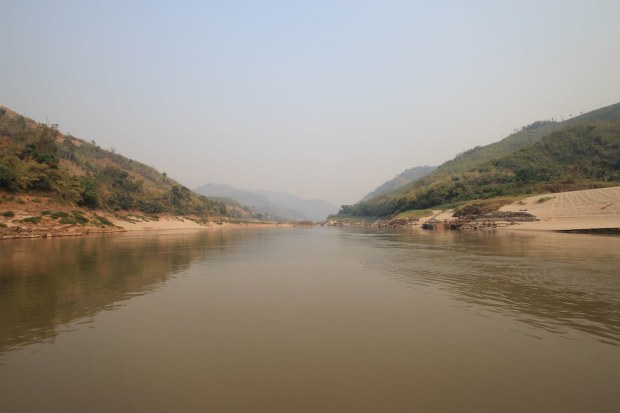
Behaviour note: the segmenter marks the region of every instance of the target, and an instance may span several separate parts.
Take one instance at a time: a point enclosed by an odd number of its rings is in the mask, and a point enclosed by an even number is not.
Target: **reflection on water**
[[[51,338],[58,334],[63,325],[73,320],[92,316],[99,310],[108,308],[134,296],[144,294],[177,273],[189,267],[192,262],[203,259],[215,249],[223,247],[227,240],[222,231],[200,231],[196,232],[154,234],[147,237],[110,235],[61,239],[12,240],[2,243],[3,255],[0,261],[0,354],[8,349]]]
[[[0,400],[2,412],[91,412],[103,411],[148,412],[452,412],[596,411],[619,412],[620,360],[620,237],[514,232],[449,232],[344,230],[333,228],[243,230],[239,231],[198,231],[110,235],[70,239],[14,240],[1,243],[0,274]]]
[[[620,237],[576,235],[538,232],[516,232],[502,233],[490,232],[441,232],[430,235],[423,232],[403,232],[365,233],[366,240],[377,247],[391,250],[389,254],[382,253],[375,262],[367,261],[367,265],[388,267],[396,276],[407,282],[438,285],[449,290],[454,298],[489,310],[502,313],[528,324],[561,334],[568,328],[592,334],[611,344],[620,345]]]

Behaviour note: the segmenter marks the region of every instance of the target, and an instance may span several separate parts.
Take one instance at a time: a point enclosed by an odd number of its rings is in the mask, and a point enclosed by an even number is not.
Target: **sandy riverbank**
[[[100,233],[109,233],[133,231],[150,231],[225,228],[235,228],[246,229],[268,227],[289,227],[295,225],[272,222],[209,222],[202,224],[181,216],[161,216],[155,220],[139,215],[129,214],[119,217],[104,211],[83,209],[53,201],[45,197],[37,196],[20,196],[9,201],[5,200],[0,203],[0,239],[33,238],[44,238],[78,236]]]
[[[127,231],[139,231],[162,230],[196,229],[210,228],[216,225],[215,223],[201,224],[191,220],[178,217],[166,216],[167,217],[162,217],[157,220],[133,220],[132,222],[116,218],[110,218],[110,221],[116,226],[122,228]]]
[[[620,187],[605,188],[559,193],[552,193],[527,197],[513,203],[500,208],[499,211],[507,213],[525,213],[533,215],[537,220],[530,222],[505,222],[498,218],[486,218],[487,224],[493,220],[492,228],[501,228],[515,230],[546,231],[563,231],[613,233],[620,233]],[[453,209],[442,211],[438,210],[434,211],[433,215],[421,218],[415,226],[421,226],[426,222],[433,220],[439,224],[453,221]]]
[[[131,222],[114,218],[110,219],[113,224],[127,231],[151,231],[172,230],[195,229],[226,228],[240,228],[245,229],[271,227],[292,227],[292,224],[271,222],[221,222],[223,223],[209,222],[204,224],[200,224],[194,221],[185,218],[172,216],[164,216],[156,220],[137,220]]]
[[[29,200],[25,203],[3,203],[3,212],[0,216],[0,238],[30,238],[41,237],[74,236],[96,233],[135,231],[150,231],[217,228],[238,228],[243,229],[273,227],[294,227],[295,223],[257,222],[224,222],[220,223],[212,222],[201,224],[186,218],[174,216],[163,216],[154,221],[139,216],[129,215],[123,219],[101,212],[78,211],[88,219],[89,223],[80,225],[63,225],[61,220],[54,218],[54,213],[64,212],[71,219],[76,210],[65,206],[51,205],[43,200]],[[504,212],[526,212],[534,216],[539,220],[532,222],[500,223],[494,227],[515,230],[546,231],[562,231],[605,230],[620,231],[620,187],[606,188],[531,196],[500,208]],[[435,211],[433,216],[425,217],[416,222],[415,226],[420,226],[431,218],[440,223],[453,219],[451,210]],[[101,217],[113,225],[102,224]],[[37,222],[26,222],[33,217],[37,218]],[[11,216],[5,216],[10,210]],[[45,209],[56,211],[51,213]]]
[[[548,230],[559,231],[609,228],[620,228],[620,187],[606,188],[541,195],[529,197],[515,203],[503,207],[499,210],[512,212],[525,211],[537,217],[539,221],[521,223],[510,228],[521,230]]]

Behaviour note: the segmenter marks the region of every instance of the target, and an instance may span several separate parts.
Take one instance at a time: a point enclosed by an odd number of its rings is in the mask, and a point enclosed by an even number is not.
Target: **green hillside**
[[[545,121],[532,123],[499,142],[470,150],[443,164],[435,171],[400,189],[351,206],[343,206],[339,214],[343,216],[389,216],[406,210],[423,209],[454,204],[465,201],[509,195],[515,195],[618,185],[620,181],[618,173],[620,155],[617,138],[620,127],[620,104],[616,104],[561,122]]]
[[[113,211],[138,211],[150,215],[165,214],[193,215],[201,217],[229,215],[225,202],[217,202],[196,194],[157,170],[141,163],[100,147],[93,142],[88,142],[59,132],[56,126],[39,124],[4,107],[0,107],[0,194],[4,193],[4,197],[21,194],[45,196],[55,201],[86,208]]]
[[[537,121],[523,127],[514,133],[499,141],[488,145],[475,147],[442,164],[433,174],[429,174],[424,182],[429,183],[445,176],[455,173],[464,172],[493,159],[508,155],[537,142],[551,133],[570,126],[593,120],[608,121],[620,120],[620,103],[612,105],[583,114],[561,122],[550,120]]]
[[[413,167],[406,170],[392,179],[387,181],[365,196],[361,201],[367,201],[382,195],[392,193],[397,190],[404,187],[430,173],[436,169],[436,166],[420,166],[418,167]]]

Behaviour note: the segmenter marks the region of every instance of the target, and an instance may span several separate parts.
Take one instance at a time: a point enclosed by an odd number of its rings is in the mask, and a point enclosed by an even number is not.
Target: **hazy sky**
[[[567,117],[620,101],[620,1],[343,1],[50,1],[2,0],[0,4],[0,103],[36,120],[59,124],[62,130],[158,168],[191,188],[208,182],[225,183],[239,187],[290,192],[308,198],[323,198],[337,204],[353,203],[381,183],[413,165],[438,164],[471,147],[491,143],[509,134],[513,129],[540,119]]]

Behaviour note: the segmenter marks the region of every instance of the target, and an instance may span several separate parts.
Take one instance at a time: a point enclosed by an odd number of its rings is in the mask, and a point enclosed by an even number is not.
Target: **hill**
[[[454,173],[464,172],[493,159],[508,155],[537,142],[551,133],[573,125],[580,124],[589,121],[611,121],[620,120],[620,103],[612,105],[589,112],[560,122],[553,120],[542,120],[536,121],[517,130],[512,134],[497,142],[483,146],[478,146],[467,151],[444,163],[424,179],[424,183],[429,183]]]
[[[391,193],[425,176],[434,171],[438,167],[434,166],[419,166],[407,169],[403,172],[392,179],[387,181],[365,196],[361,201],[367,201],[382,195]]]
[[[324,219],[329,215],[337,212],[338,208],[326,201],[322,200],[312,200],[304,199],[291,194],[267,191],[253,190],[243,190],[227,185],[209,183],[195,189],[195,192],[210,197],[223,197],[232,199],[242,204],[249,206],[252,210],[276,220],[304,220],[319,221]]]
[[[69,208],[80,208],[86,211],[102,211],[116,215],[129,213],[150,215],[169,214],[191,216],[205,221],[210,217],[229,217],[234,211],[239,215],[248,214],[239,207],[216,201],[200,196],[154,168],[100,147],[93,141],[89,142],[72,136],[60,133],[57,126],[41,124],[16,113],[5,107],[0,107],[0,202],[9,203],[16,200],[55,204]],[[67,222],[76,220],[65,217]]]
[[[564,191],[618,185],[617,162],[620,157],[617,140],[620,118],[620,104],[615,104],[562,122],[540,121],[524,127],[519,131],[496,143],[470,150],[443,164],[433,172],[404,187],[351,206],[342,206],[340,216],[389,216],[407,210],[429,208],[477,199],[483,199],[500,196]]]

